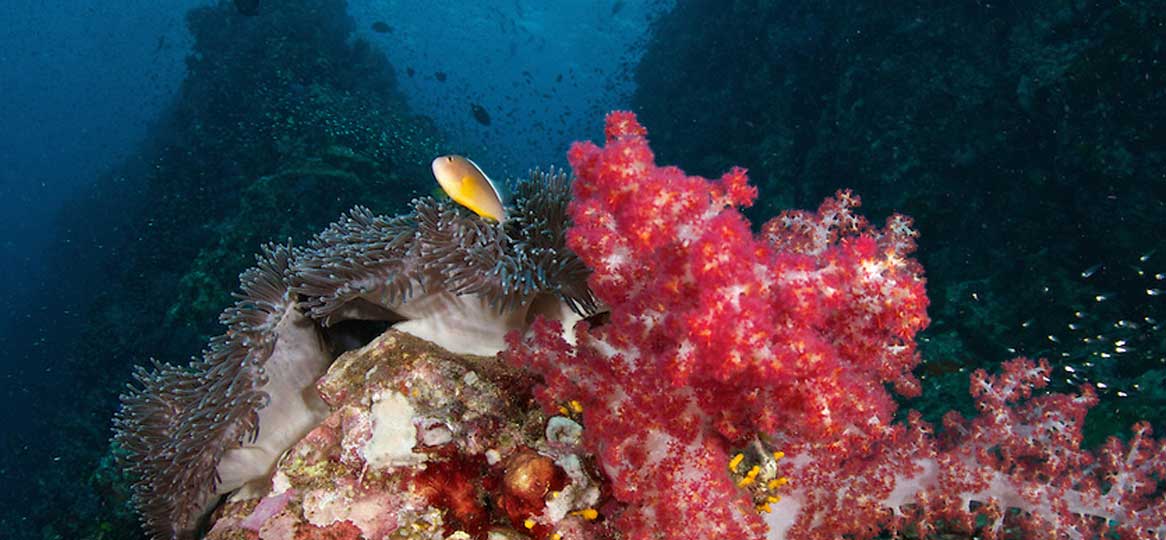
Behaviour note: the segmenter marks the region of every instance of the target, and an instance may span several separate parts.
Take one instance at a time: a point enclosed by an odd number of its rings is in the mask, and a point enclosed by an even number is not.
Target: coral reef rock
[[[579,446],[578,423],[567,415],[549,417],[533,404],[531,377],[490,357],[453,354],[427,341],[391,329],[362,348],[342,354],[315,386],[331,411],[326,420],[280,458],[268,491],[250,499],[239,493],[212,514],[209,540],[360,539],[508,539],[546,537],[595,538],[605,527],[582,527],[596,512],[601,497],[598,474]]]

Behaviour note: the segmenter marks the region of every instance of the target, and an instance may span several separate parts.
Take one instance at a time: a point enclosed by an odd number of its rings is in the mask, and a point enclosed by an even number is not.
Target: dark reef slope
[[[768,216],[785,207],[811,207],[839,187],[853,187],[875,216],[894,209],[914,217],[923,234],[919,256],[928,271],[933,318],[926,376],[951,380],[951,396],[965,395],[966,373],[950,373],[962,367],[990,366],[1014,353],[1047,356],[1063,363],[1059,383],[1106,381],[1108,401],[1096,412],[1123,426],[1140,416],[1162,420],[1166,394],[1158,389],[1166,375],[1165,296],[1150,293],[1166,287],[1166,244],[1161,233],[1166,226],[1166,1],[1117,3],[1031,0],[1013,2],[736,1],[685,0],[653,27],[653,38],[637,72],[635,108],[651,131],[659,159],[701,174],[717,174],[733,164],[746,165],[763,193],[754,217]]]
[[[35,437],[14,437],[5,443],[2,471],[25,490],[6,490],[0,524],[4,538],[137,539],[141,531],[125,507],[125,481],[115,475],[108,452],[109,418],[132,365],[154,357],[180,363],[197,352],[207,337],[221,331],[215,315],[230,302],[239,272],[254,263],[253,255],[262,242],[288,238],[304,241],[356,203],[390,215],[420,191],[429,191],[429,162],[437,150],[437,134],[428,121],[411,116],[398,90],[388,59],[352,34],[354,27],[343,0],[296,0],[283,3],[259,17],[241,17],[229,2],[192,10],[187,21],[195,40],[186,79],[173,105],[157,122],[137,155],[74,201],[59,223],[62,242],[53,256],[56,272],[70,279],[49,281],[50,292],[67,297],[64,308],[83,311],[83,327],[60,331],[48,311],[30,327],[45,329],[42,339],[53,343],[52,380],[31,385],[27,392],[36,411]]]

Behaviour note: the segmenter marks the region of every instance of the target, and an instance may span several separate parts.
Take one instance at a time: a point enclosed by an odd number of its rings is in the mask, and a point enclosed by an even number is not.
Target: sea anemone
[[[485,219],[450,201],[427,197],[414,200],[410,214],[387,219],[358,206],[298,250],[282,245],[264,246],[256,267],[242,273],[240,299],[220,316],[228,331],[212,340],[201,358],[182,368],[155,361],[152,370],[139,367],[114,419],[114,441],[124,452],[122,465],[135,479],[133,501],[152,540],[193,539],[208,514],[225,494],[249,497],[266,487],[277,458],[329,414],[313,386],[339,352],[358,346],[346,321],[371,321],[425,338],[451,351],[464,354],[493,355],[504,347],[504,334],[525,328],[537,314],[568,321],[594,313],[599,306],[585,283],[589,271],[565,245],[570,180],[563,171],[548,171],[532,171],[529,180],[515,184],[509,218],[501,222]]]
[[[427,197],[414,200],[412,213],[394,218],[379,217],[359,206],[316,237],[306,249],[297,251],[293,283],[309,315],[327,326],[346,320],[402,321],[396,328],[435,342],[452,351],[467,354],[491,355],[502,349],[506,332],[525,326],[536,313],[564,320],[597,311],[597,302],[585,283],[589,271],[565,246],[570,182],[566,173],[552,169],[548,172],[532,171],[528,180],[515,184],[510,218],[502,222],[483,219],[452,201]]]
[[[154,539],[192,538],[200,520],[223,494],[235,491],[268,472],[282,452],[327,415],[327,406],[312,392],[305,392],[332,362],[317,327],[299,311],[289,287],[291,252],[287,246],[264,246],[256,267],[242,273],[239,300],[219,317],[229,330],[211,341],[202,358],[183,368],[156,362],[152,372],[139,367],[134,375],[140,385],[121,397],[123,406],[114,419],[115,442],[128,454],[122,464],[137,480],[132,494],[148,534]]]

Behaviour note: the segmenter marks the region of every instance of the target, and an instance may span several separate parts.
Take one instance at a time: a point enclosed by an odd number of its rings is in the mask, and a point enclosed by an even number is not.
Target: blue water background
[[[57,229],[57,220],[63,204],[110,167],[129,160],[150,124],[173,97],[185,73],[183,60],[190,44],[183,17],[196,2],[128,0],[111,3],[11,0],[0,4],[0,126],[0,247],[0,327],[9,329],[4,335],[5,354],[0,363],[4,383],[0,401],[0,418],[9,441],[23,436],[20,431],[36,414],[46,396],[29,395],[36,382],[51,382],[57,377],[53,360],[81,323],[78,317],[89,293],[84,286],[101,279],[81,260],[70,275],[48,274],[45,257],[55,245],[74,242],[75,231]]]

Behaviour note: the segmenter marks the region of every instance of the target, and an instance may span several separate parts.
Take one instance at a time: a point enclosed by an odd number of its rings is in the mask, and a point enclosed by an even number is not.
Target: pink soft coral
[[[606,147],[580,142],[568,154],[577,175],[568,244],[593,271],[589,285],[611,311],[608,324],[580,331],[578,347],[569,347],[544,323],[509,357],[545,375],[547,406],[557,399],[577,399],[584,404],[588,438],[612,481],[615,497],[630,505],[618,519],[630,538],[760,538],[766,531],[753,499],[728,472],[731,450],[747,446],[758,434],[793,433],[801,440],[823,441],[883,428],[895,408],[884,382],[911,393],[918,387],[910,372],[917,359],[912,336],[926,325],[926,299],[918,265],[909,259],[914,234],[905,218],[894,216],[884,230],[874,229],[851,212],[858,199],[845,191],[825,204],[818,215],[788,213],[766,226],[766,234],[757,237],[736,207],[750,205],[757,194],[740,168],[715,181],[686,175],[676,167],[656,167],[643,130],[630,112],[609,115]]]
[[[1030,537],[1087,537],[1111,529],[1139,538],[1166,538],[1166,509],[1161,484],[1166,475],[1166,449],[1139,425],[1128,447],[1115,440],[1095,455],[1079,450],[1081,422],[1094,397],[1087,387],[1081,395],[1030,396],[1031,388],[1043,386],[1048,366],[1021,360],[1006,363],[1001,376],[974,375],[972,388],[982,415],[971,421],[950,415],[942,441],[912,412],[906,425],[890,423],[896,406],[886,386],[906,395],[917,394],[915,334],[928,324],[922,268],[911,257],[915,234],[908,219],[895,214],[879,229],[854,213],[859,199],[845,190],[823,203],[816,213],[792,211],[773,219],[755,236],[737,207],[750,205],[757,194],[740,168],[715,181],[686,175],[675,167],[656,167],[644,129],[628,111],[609,114],[604,147],[577,142],[568,155],[576,174],[568,244],[593,272],[588,284],[610,309],[610,320],[596,328],[580,323],[575,344],[565,343],[553,322],[539,321],[525,337],[512,336],[508,360],[542,374],[545,384],[537,393],[548,410],[569,399],[584,406],[585,440],[608,476],[616,503],[601,509],[629,539],[784,538],[870,538],[884,528],[925,530],[938,520],[970,530],[977,515],[988,518],[983,535],[996,538],[1011,528]]]

